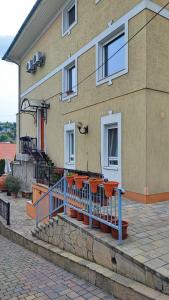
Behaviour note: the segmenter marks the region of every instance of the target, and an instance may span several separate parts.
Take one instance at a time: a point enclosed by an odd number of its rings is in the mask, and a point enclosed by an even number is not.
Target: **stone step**
[[[1,234],[16,243],[30,250],[35,253],[40,255],[46,259],[70,272],[71,272],[83,279],[88,281],[107,292],[108,292],[115,297],[120,300],[168,300],[169,297],[155,290],[133,280],[121,275],[114,272],[106,268],[95,263],[81,258],[75,255],[60,249],[57,247],[49,244],[45,242],[31,236],[25,236],[17,232],[13,229],[9,228],[4,224],[0,222],[0,234]]]

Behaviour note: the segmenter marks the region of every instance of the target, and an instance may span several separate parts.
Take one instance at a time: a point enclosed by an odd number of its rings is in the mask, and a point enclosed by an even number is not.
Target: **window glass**
[[[118,128],[116,127],[112,128],[109,128],[108,131],[108,165],[118,165]]]
[[[68,71],[68,90],[70,91],[74,91],[75,89],[76,81],[76,77],[75,66],[72,66]]]
[[[75,4],[68,12],[68,20],[69,28],[75,21]]]
[[[69,141],[69,162],[75,161],[74,160],[74,132],[72,131],[73,132],[69,132],[69,137],[68,135]]]
[[[122,70],[125,69],[125,47],[122,48],[122,49],[120,49],[123,45],[124,45],[125,41],[125,34],[123,33],[115,39],[113,40],[109,43],[104,46],[105,67],[104,68],[105,77],[109,76]],[[116,54],[115,53],[118,51],[119,48],[120,51]],[[115,55],[113,57],[113,54],[115,54]]]

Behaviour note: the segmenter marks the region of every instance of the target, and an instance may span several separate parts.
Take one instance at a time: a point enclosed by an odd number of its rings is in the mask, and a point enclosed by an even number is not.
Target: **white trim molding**
[[[106,30],[102,32],[87,44],[77,51],[72,57],[67,59],[65,62],[60,65],[59,65],[49,73],[30,87],[23,92],[22,92],[20,96],[21,98],[25,96],[31,92],[39,86],[54,76],[59,72],[67,65],[73,60],[77,59],[86,52],[93,47],[102,40],[108,35],[119,27],[123,24],[126,26],[129,21],[130,20],[145,9],[148,9],[156,13],[161,9],[161,7],[150,0],[144,0],[134,7],[127,13],[119,19],[110,25]],[[165,9],[159,14],[162,16],[168,19],[169,19],[169,10]],[[128,30],[128,26],[127,25],[126,30]]]
[[[75,123],[69,123],[64,125],[64,167],[68,169],[72,169],[74,170],[76,166],[76,133],[76,128]],[[74,133],[74,160],[71,162],[69,158],[69,133],[72,132]]]
[[[102,172],[104,175],[104,177],[109,179],[117,181],[120,183],[122,182],[122,168],[121,149],[121,113],[117,113],[113,114],[110,114],[101,118],[101,160]],[[117,165],[108,166],[108,156],[107,152],[108,150],[106,144],[107,146],[107,136],[106,132],[108,127],[115,124],[116,124],[118,128],[118,165],[116,166]]]

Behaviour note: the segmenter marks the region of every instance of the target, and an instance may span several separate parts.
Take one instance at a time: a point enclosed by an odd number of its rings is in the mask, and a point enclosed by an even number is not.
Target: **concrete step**
[[[74,273],[81,278],[90,282],[100,288],[108,292],[115,297],[120,300],[168,300],[169,297],[144,285],[126,277],[116,273],[108,269],[93,262],[88,261],[66,251],[62,250],[55,246],[49,244],[45,242],[31,236],[25,236],[9,228],[4,224],[0,222],[0,233],[4,236],[22,246],[40,255],[46,259],[70,272]]]

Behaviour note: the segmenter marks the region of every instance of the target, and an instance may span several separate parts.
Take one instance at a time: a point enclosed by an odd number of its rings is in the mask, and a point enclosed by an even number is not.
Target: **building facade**
[[[148,203],[169,199],[169,165],[168,161],[169,145],[169,88],[168,84],[169,72],[168,64],[169,34],[169,7],[164,9],[146,26],[140,30],[166,4],[167,0],[132,0],[128,1],[120,0],[71,0],[67,1],[55,0],[38,0],[3,58],[18,64],[19,68],[19,93],[18,130],[18,152],[21,151],[19,139],[25,136],[37,138],[37,147],[48,154],[56,166],[76,170],[90,171],[104,174],[105,178],[119,181],[126,192],[126,197],[135,200]]]

